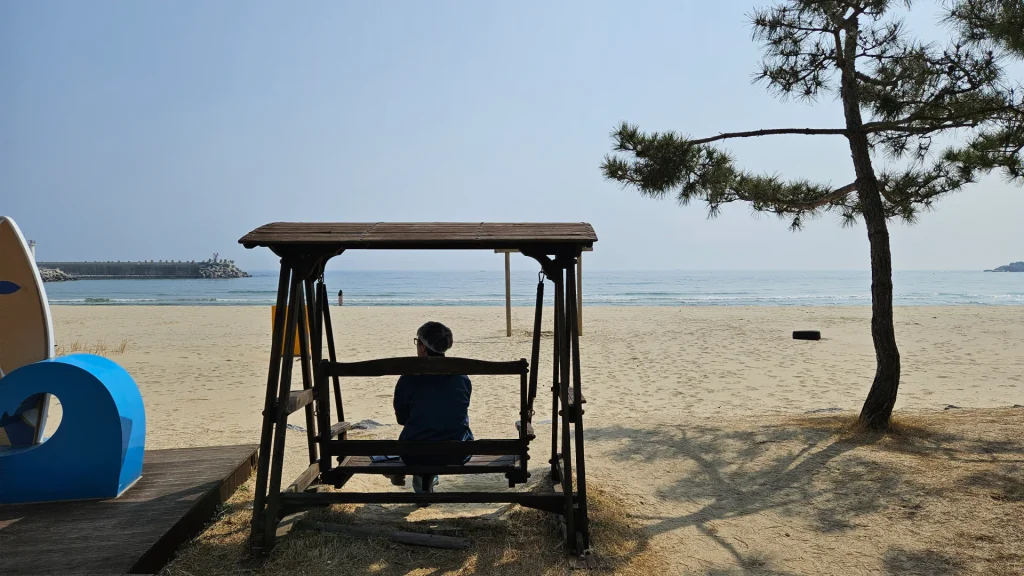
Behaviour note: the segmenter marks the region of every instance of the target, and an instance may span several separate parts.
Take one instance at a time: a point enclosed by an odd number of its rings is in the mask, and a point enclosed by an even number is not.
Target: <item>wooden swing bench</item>
[[[253,230],[239,241],[248,248],[266,246],[282,257],[250,537],[250,553],[265,554],[273,545],[278,524],[284,516],[302,510],[335,504],[513,503],[562,515],[567,551],[583,555],[590,548],[583,438],[577,295],[574,268],[582,250],[590,248],[597,238],[589,224],[496,224],[432,223],[410,224],[319,224],[275,223]],[[443,357],[399,357],[356,362],[337,362],[324,271],[328,259],[350,249],[516,249],[540,263],[531,358],[505,362]],[[383,377],[403,375],[494,375],[519,377],[520,407],[515,438],[432,442],[349,439],[340,379],[354,377]],[[556,483],[555,491],[435,492],[430,493],[317,491],[315,485],[342,488],[356,474],[425,475],[504,474],[510,489],[529,480],[530,443],[537,437],[532,422],[539,375],[529,367],[538,365],[545,279],[555,287],[550,475]],[[305,413],[309,467],[289,486],[281,490],[287,417],[301,410]],[[370,457],[386,455],[471,458],[463,465],[406,465],[400,459],[376,462]],[[290,389],[296,335],[299,343],[302,390]],[[325,335],[329,358],[322,358]]]

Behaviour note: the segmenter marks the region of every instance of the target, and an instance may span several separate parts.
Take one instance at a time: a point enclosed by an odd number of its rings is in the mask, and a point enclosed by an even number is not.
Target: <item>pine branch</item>
[[[855,182],[841,187],[812,201],[804,202],[798,202],[790,201],[786,202],[778,201],[780,205],[784,204],[787,210],[793,212],[812,212],[822,208],[836,203],[847,198],[849,195],[857,190],[857,183]]]
[[[884,87],[888,86],[892,86],[896,85],[896,81],[885,81],[874,78],[863,73],[859,71],[855,73],[856,78],[861,81],[866,83]]]
[[[725,139],[755,137],[774,135],[845,135],[847,131],[844,129],[823,129],[801,128],[784,128],[782,129],[766,129],[744,132],[726,133],[722,133],[716,136],[701,139],[689,140],[689,145],[696,145],[705,144]]]

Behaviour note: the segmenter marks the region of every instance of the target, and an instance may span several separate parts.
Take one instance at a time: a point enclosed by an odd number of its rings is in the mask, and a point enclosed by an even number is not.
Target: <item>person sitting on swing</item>
[[[399,441],[471,441],[475,439],[469,426],[468,412],[472,390],[471,380],[465,375],[404,375],[399,378],[394,392],[394,407],[397,423],[403,427]],[[453,344],[453,336],[451,330],[441,323],[430,321],[420,327],[414,340],[418,357],[443,357]],[[401,460],[409,466],[463,465],[469,460],[470,456],[426,456],[402,455]],[[439,481],[436,475],[425,476],[413,475],[413,490],[418,493],[430,493]],[[392,484],[405,486],[404,476],[392,476]]]

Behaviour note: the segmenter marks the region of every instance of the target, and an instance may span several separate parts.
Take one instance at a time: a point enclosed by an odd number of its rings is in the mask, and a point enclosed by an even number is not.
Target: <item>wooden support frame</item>
[[[494,253],[500,253],[504,254],[505,266],[505,294],[506,328],[506,336],[511,338],[512,334],[511,305],[511,291],[510,254],[522,251],[513,249],[496,249]],[[583,292],[582,276],[582,253],[577,257],[576,287],[576,291],[578,295],[578,303],[577,318],[579,335],[583,334],[583,300],[582,296]],[[593,251],[593,247],[583,247],[581,252],[586,252]]]
[[[254,231],[240,241],[248,247],[268,246],[282,258],[263,416],[249,552],[261,556],[273,547],[278,524],[286,513],[333,503],[485,503],[510,502],[559,514],[564,522],[566,551],[581,555],[590,547],[585,478],[582,381],[580,372],[579,337],[582,330],[582,253],[597,239],[589,225],[473,225],[473,236],[459,234],[470,225],[394,225],[394,234],[345,224],[335,232],[327,225],[306,225],[310,240],[285,225],[271,225]],[[352,248],[485,248],[506,254],[506,333],[511,335],[510,254],[516,251],[536,260],[555,289],[552,400],[551,475],[559,485],[554,493],[516,492],[445,492],[425,494],[404,493],[310,492],[308,487],[324,483],[341,489],[353,474],[378,474],[401,470],[416,474],[460,474],[504,472],[511,486],[528,480],[529,443],[536,436],[532,422],[538,375],[527,368],[538,364],[543,303],[543,282],[538,288],[531,361],[492,362],[460,358],[398,358],[357,362],[338,362],[323,270],[328,259]],[[348,439],[340,379],[351,376],[387,376],[400,374],[498,374],[519,376],[520,420],[515,440],[478,440],[470,443],[406,443],[389,440],[354,440]],[[289,486],[281,489],[288,415],[300,410],[304,412],[310,465]],[[367,456],[403,452],[477,455],[465,466],[376,466]],[[432,226],[440,227],[436,234],[419,235],[414,243],[401,236],[408,227],[430,231]],[[292,390],[292,373],[297,359],[301,376],[301,389]],[[322,357],[326,341],[329,359]],[[337,420],[332,414],[332,390]],[[297,337],[299,356],[293,357]]]

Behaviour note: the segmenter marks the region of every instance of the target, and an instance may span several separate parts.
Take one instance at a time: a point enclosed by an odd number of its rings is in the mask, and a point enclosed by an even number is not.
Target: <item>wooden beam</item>
[[[528,363],[524,358],[517,361],[490,361],[452,357],[399,357],[353,362],[321,362],[322,373],[327,376],[350,377],[372,377],[402,375],[509,375],[526,374],[528,370]]]
[[[273,546],[276,534],[280,501],[288,412],[279,408],[283,405],[288,405],[290,398],[294,348],[298,325],[298,312],[301,307],[298,303],[302,287],[302,279],[298,271],[293,267],[286,312],[283,359],[280,374],[280,380],[277,403],[278,409],[274,411],[274,435],[272,449],[268,456],[270,460],[270,472],[264,516],[261,552],[269,551]],[[262,512],[254,509],[254,513]]]
[[[291,414],[305,407],[313,402],[314,397],[313,390],[309,389],[305,389],[300,391],[293,391],[289,392],[288,400],[285,409],[287,414]]]
[[[332,440],[340,435],[345,432],[353,428],[354,424],[347,422],[338,422],[330,427],[328,435],[327,440]]]
[[[511,338],[512,334],[511,314],[510,275],[510,258],[511,254],[508,252],[504,252],[505,266],[505,293],[506,315],[506,336]]]
[[[302,510],[347,503],[361,504],[368,503],[399,504],[432,503],[515,503],[525,507],[556,513],[562,513],[564,509],[564,503],[567,498],[575,499],[575,495],[565,496],[553,493],[504,491],[500,492],[437,492],[425,493],[399,492],[338,492],[294,493],[282,494],[282,502],[289,513]]]
[[[284,493],[295,493],[302,492],[316,480],[320,472],[320,465],[318,461],[312,464],[295,479],[284,491]]]
[[[350,537],[366,539],[385,538],[392,542],[397,543],[435,548],[465,550],[470,547],[472,541],[463,538],[403,531],[390,531],[383,528],[315,522],[306,520],[299,520],[296,525],[296,530],[317,531],[343,534]]]
[[[518,249],[495,249],[494,252],[497,253],[519,253],[522,252]],[[590,246],[584,246],[580,249],[585,252],[592,252],[594,247]]]
[[[400,455],[411,456],[448,456],[459,457],[473,455],[519,455],[524,442],[517,439],[487,439],[471,441],[413,441],[391,440],[333,440],[324,444],[325,457],[352,456]]]
[[[577,305],[578,335],[583,335],[583,310],[582,287],[582,251],[577,260],[577,276],[576,280],[577,284]]]
[[[273,436],[273,428],[277,415],[274,409],[277,398],[279,378],[282,365],[282,355],[286,317],[285,313],[291,273],[291,268],[282,262],[280,272],[274,323],[272,328],[271,349],[260,445],[259,449],[253,512],[250,535],[250,553],[259,556],[266,551],[263,544],[266,518],[264,514],[270,470],[270,461]]]
[[[442,475],[509,474],[520,472],[522,463],[518,456],[508,455],[474,456],[465,465],[421,465],[409,466],[400,461],[372,462],[371,457],[350,456],[341,458],[341,464],[321,475],[321,484],[339,486],[339,480],[345,481],[356,474],[389,475]]]

